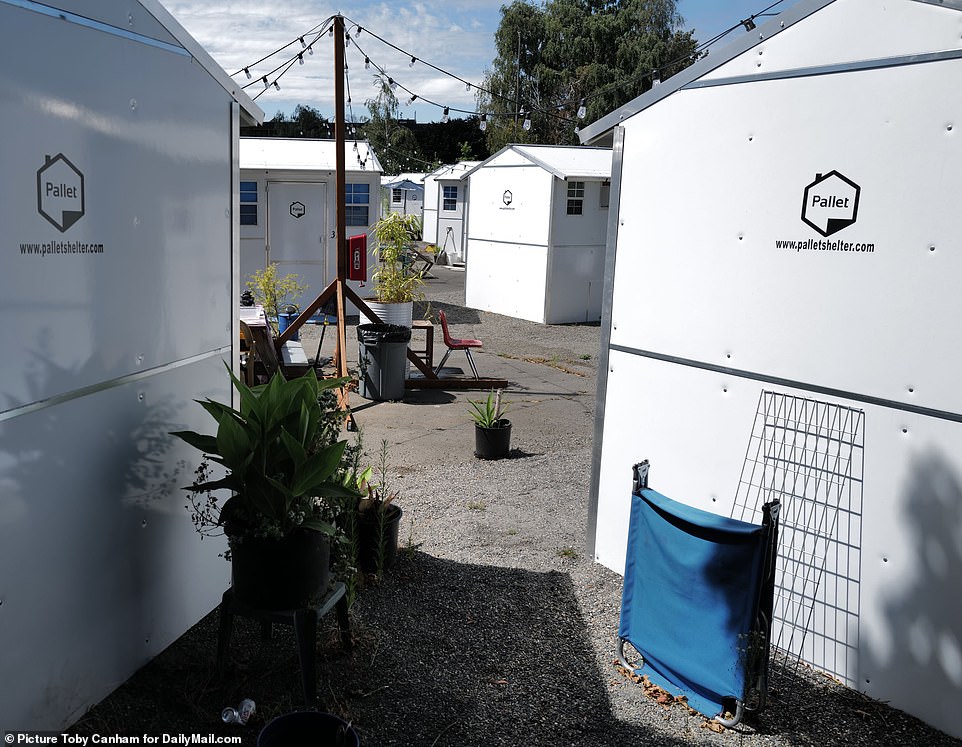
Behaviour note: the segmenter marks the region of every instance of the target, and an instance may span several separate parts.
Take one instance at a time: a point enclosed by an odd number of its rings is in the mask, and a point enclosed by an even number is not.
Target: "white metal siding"
[[[467,306],[544,323],[545,319],[544,303],[547,274],[547,256],[552,176],[539,167],[530,165],[501,168],[495,166],[483,167],[470,176],[471,212],[468,229],[468,263],[465,294]],[[510,192],[510,204],[505,204],[505,192]]]
[[[600,563],[623,570],[631,463],[651,458],[653,486],[691,505],[729,514],[762,387],[861,408],[865,414],[864,502],[858,521],[859,594],[836,601],[858,621],[833,631],[838,619],[813,621],[815,635],[835,646],[806,652],[809,662],[957,736],[962,734],[955,716],[962,691],[962,619],[958,581],[962,568],[962,397],[958,385],[962,299],[954,283],[962,274],[962,215],[955,204],[962,189],[962,104],[954,94],[962,85],[962,60],[677,91],[625,121],[625,149],[599,479],[596,550]],[[843,60],[872,48],[874,38],[894,38],[879,26],[898,17],[897,33],[908,39],[875,52],[939,51],[948,31],[929,22],[938,17],[951,31],[958,46],[961,14],[919,3],[875,3],[841,0],[772,40],[762,59],[796,58],[792,67]],[[800,219],[807,186],[834,169],[861,187],[856,222],[825,238]],[[873,251],[777,248],[776,241],[873,243]],[[730,62],[728,73],[757,70],[757,48]]]
[[[224,363],[232,354],[233,185],[232,100],[217,81],[185,55],[3,4],[0,8],[0,45],[7,60],[31,58],[13,74],[0,73],[0,108],[4,113],[0,214],[5,256],[0,287],[5,323],[0,331],[0,560],[0,639],[18,643],[0,648],[0,722],[22,729],[56,729],[64,726],[157,654],[215,605],[229,578],[217,543],[200,543],[186,512],[180,486],[188,482],[197,457],[175,444],[168,430],[206,426],[207,417],[191,400],[197,397],[230,398]],[[85,215],[62,233],[37,212],[37,175],[46,157],[67,156],[84,177]],[[103,253],[26,255],[19,246],[103,243]],[[57,53],[36,55],[38,44]]]

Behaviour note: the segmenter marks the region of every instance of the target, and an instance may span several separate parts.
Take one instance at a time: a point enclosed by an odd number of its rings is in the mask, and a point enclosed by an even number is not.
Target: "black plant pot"
[[[263,728],[257,738],[257,747],[289,747],[293,745],[311,745],[315,747],[360,747],[361,743],[357,731],[346,721],[330,713],[307,711],[286,714],[276,717]]]
[[[493,427],[486,428],[476,424],[475,429],[475,456],[481,459],[494,460],[507,457],[510,449],[511,423],[507,418],[496,421]]]
[[[382,512],[370,510],[360,513],[358,525],[358,566],[364,573],[378,573],[387,571],[394,565],[398,550],[399,524],[403,513],[400,507],[392,503]]]
[[[238,601],[250,608],[272,610],[286,610],[306,607],[322,598],[328,589],[330,580],[330,540],[328,536],[316,531],[300,529],[279,539],[245,537],[242,541],[230,537],[233,594]]]

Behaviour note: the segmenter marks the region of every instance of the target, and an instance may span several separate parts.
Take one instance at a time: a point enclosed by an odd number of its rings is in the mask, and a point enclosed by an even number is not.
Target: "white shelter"
[[[962,139],[962,37],[962,3],[921,0],[805,0],[580,132],[585,143],[614,143],[614,156],[590,518],[595,559],[620,573],[624,566],[632,463],[651,459],[651,487],[696,507],[742,518],[744,507],[765,494],[811,510],[812,533],[782,529],[774,636],[804,661],[955,736],[962,736],[957,707],[962,695],[962,407],[959,321],[962,305],[956,281],[962,274]]]
[[[404,215],[422,216],[424,197],[423,173],[405,173],[399,175],[382,177],[381,184],[386,200],[386,212]]]
[[[466,305],[474,308],[543,323],[597,322],[601,317],[604,258],[612,154],[608,148],[525,145],[509,145],[464,174],[470,185],[470,212],[467,231]]]
[[[337,200],[335,180],[336,166],[336,144],[334,140],[291,138],[262,138],[242,137],[240,142],[241,190],[241,279],[273,262],[281,275],[295,273],[308,289],[300,300],[302,304],[311,302],[337,276],[335,235]],[[345,166],[346,236],[368,234],[381,215],[379,195],[381,165],[367,141],[346,141],[345,146]],[[375,254],[373,242],[368,242],[368,268],[374,267]]]
[[[201,456],[169,435],[170,430],[210,428],[212,421],[193,399],[232,400],[225,363],[236,365],[238,330],[237,134],[240,126],[261,123],[263,113],[156,0],[68,2],[0,2],[0,107],[5,121],[0,146],[0,233],[4,254],[0,283],[5,322],[0,331],[0,637],[0,721],[6,730],[60,730],[119,685],[215,607],[229,583],[229,566],[217,556],[224,544],[200,541],[186,512],[184,486]]]
[[[469,182],[465,177],[470,170],[479,165],[480,161],[464,161],[456,164],[445,165],[427,175],[424,180],[424,240],[437,245],[445,254],[449,261],[455,264],[463,263],[466,252],[466,227],[468,215],[468,192]]]

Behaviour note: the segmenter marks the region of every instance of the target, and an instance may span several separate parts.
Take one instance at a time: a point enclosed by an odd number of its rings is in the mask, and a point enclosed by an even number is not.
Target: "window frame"
[[[575,215],[583,215],[583,207],[585,191],[585,181],[567,181],[566,204],[566,215],[572,216]]]
[[[242,180],[239,183],[239,225],[244,226],[258,226],[258,181]]]
[[[370,184],[365,182],[347,182],[345,186],[345,227],[365,227],[370,225]],[[359,222],[363,216],[364,222]]]
[[[457,212],[458,192],[458,185],[442,185],[442,211],[447,212]],[[448,190],[453,190],[453,196],[449,197],[448,194]]]

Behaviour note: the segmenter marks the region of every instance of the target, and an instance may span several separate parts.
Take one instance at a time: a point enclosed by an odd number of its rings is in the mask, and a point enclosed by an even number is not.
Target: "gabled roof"
[[[425,175],[424,173],[418,173],[411,172],[395,175],[386,175],[382,176],[382,186],[397,185],[405,182],[413,184],[418,186],[422,185]]]
[[[612,141],[612,130],[623,121],[703,77],[755,46],[761,44],[836,0],[803,0],[748,33],[742,31],[735,41],[708,54],[692,65],[641,95],[577,132],[582,143],[596,145],[610,145]],[[932,0],[917,0],[922,3]],[[950,0],[954,5],[957,0]]]
[[[243,125],[257,125],[264,121],[264,113],[243,90],[240,84],[233,80],[207,52],[161,4],[158,0],[138,0],[141,6],[180,46],[190,54],[194,61],[217,81],[240,106]],[[94,20],[100,20],[91,17],[96,8],[86,8],[83,13]],[[145,30],[148,36],[151,31]]]
[[[611,170],[612,150],[606,147],[534,145],[528,144],[510,144],[466,172],[461,178],[466,178],[498,159],[506,153],[513,152],[531,163],[544,169],[560,179],[610,179]]]
[[[319,170],[334,171],[336,167],[336,144],[334,140],[295,138],[271,138],[241,137],[239,149],[240,168],[300,170]],[[357,152],[354,151],[355,140],[345,142],[345,165],[348,172],[369,172],[380,173],[382,169],[375,153],[367,141],[357,141]],[[361,165],[366,158],[366,165]]]
[[[463,180],[472,169],[480,164],[480,161],[462,161],[455,164],[446,164],[427,176],[438,180]]]

